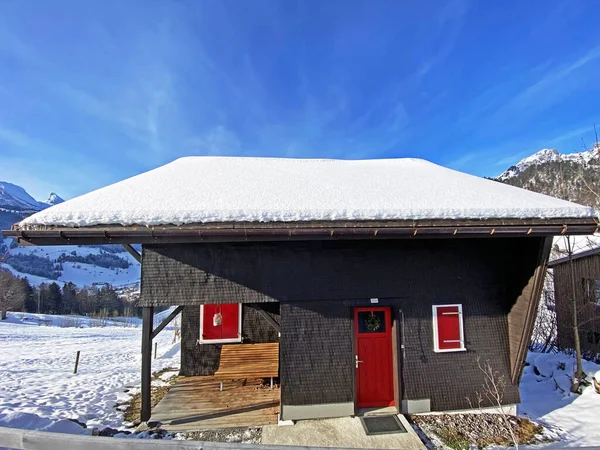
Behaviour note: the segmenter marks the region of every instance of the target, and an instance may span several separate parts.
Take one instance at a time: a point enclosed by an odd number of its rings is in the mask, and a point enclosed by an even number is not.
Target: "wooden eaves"
[[[553,260],[548,263],[548,267],[552,267],[569,262],[571,259],[576,260],[590,256],[600,254],[600,246],[594,248],[573,254],[571,258],[567,255]]]
[[[248,241],[325,240],[342,239],[379,239],[424,238],[527,236],[576,235],[592,234],[598,231],[598,222],[594,217],[584,218],[537,219],[444,220],[430,220],[418,221],[404,220],[374,221],[327,221],[255,223],[249,222],[195,224],[188,225],[140,226],[101,225],[89,227],[66,227],[35,225],[21,227],[17,225],[1,233],[6,237],[15,238],[20,245],[81,245],[104,244],[161,244]]]

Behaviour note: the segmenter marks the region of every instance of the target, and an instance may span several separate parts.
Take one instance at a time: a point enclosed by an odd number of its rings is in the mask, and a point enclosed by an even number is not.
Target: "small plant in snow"
[[[491,405],[495,408],[498,414],[500,423],[517,450],[519,446],[517,437],[515,433],[515,428],[511,421],[511,417],[508,413],[503,404],[503,400],[506,383],[504,376],[495,371],[488,360],[482,365],[479,356],[477,362],[478,367],[483,375],[483,380],[482,391],[476,391],[477,407],[482,414],[484,403]],[[472,408],[471,400],[467,399]]]

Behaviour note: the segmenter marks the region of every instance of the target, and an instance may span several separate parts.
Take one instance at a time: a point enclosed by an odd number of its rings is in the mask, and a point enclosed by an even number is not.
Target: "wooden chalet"
[[[477,360],[487,361],[509,382],[503,397],[506,404],[519,404],[519,381],[532,331],[553,236],[563,234],[591,234],[598,228],[592,209],[453,171],[420,160],[358,161],[324,161],[247,158],[188,158],[58,205],[28,218],[3,234],[24,245],[109,244],[142,244],[141,301],[143,309],[142,421],[151,418],[150,389],[152,339],[161,328],[152,330],[153,308],[174,305],[182,315],[181,374],[187,384],[173,388],[194,392],[194,380],[212,385],[211,397],[238,380],[264,379],[266,388],[255,390],[257,397],[269,392],[272,377],[280,388],[275,401],[282,420],[355,415],[360,408],[391,406],[404,413],[469,409],[484,381]],[[180,424],[187,415],[185,402],[170,404],[170,412],[180,409]],[[177,204],[186,204],[180,215],[172,214]],[[273,407],[272,396],[262,403]]]

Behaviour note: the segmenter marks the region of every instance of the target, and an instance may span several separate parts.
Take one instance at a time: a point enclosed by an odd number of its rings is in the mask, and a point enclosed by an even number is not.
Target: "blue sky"
[[[600,35],[597,31],[598,5],[597,1],[470,1],[466,0],[434,1],[214,1],[95,1],[31,0],[27,2],[0,0],[0,179],[20,184],[40,200],[54,190],[66,199],[150,169],[185,155],[239,155],[346,158],[419,157],[474,174],[493,177],[518,160],[544,147],[555,147],[564,152],[581,151],[582,138],[593,144],[593,122],[600,123]]]

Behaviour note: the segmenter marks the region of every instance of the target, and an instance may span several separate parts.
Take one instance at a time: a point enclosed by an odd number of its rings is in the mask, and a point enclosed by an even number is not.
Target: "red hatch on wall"
[[[464,338],[462,310],[462,305],[458,304],[451,305],[433,305],[434,352],[443,352],[462,351],[466,350]]]
[[[242,309],[240,304],[235,303],[231,304],[211,304],[201,305],[200,310],[200,337],[199,341],[202,343],[224,343],[241,342],[241,313]]]

